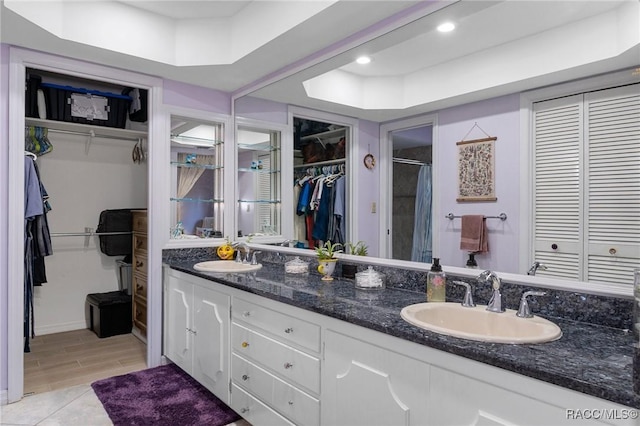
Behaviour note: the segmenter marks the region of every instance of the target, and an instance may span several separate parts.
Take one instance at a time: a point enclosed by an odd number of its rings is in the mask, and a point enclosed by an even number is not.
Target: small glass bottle
[[[478,265],[475,259],[475,254],[473,253],[469,253],[469,257],[466,263],[466,266],[467,268],[476,269],[478,268]]]
[[[439,262],[439,258],[433,258],[433,262],[430,270],[427,275],[427,302],[445,302],[446,298],[446,277]]]

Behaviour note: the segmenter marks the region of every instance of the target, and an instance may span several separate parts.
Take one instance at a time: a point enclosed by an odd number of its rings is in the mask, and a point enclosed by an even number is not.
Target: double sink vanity
[[[352,280],[339,278],[326,283],[315,271],[303,276],[284,273],[285,256],[264,250],[257,264],[216,261],[210,249],[165,250],[164,299],[164,354],[255,426],[270,424],[338,425],[581,424],[639,424],[640,396],[633,391],[633,335],[616,324],[588,320],[599,316],[580,315],[580,309],[565,309],[565,316],[538,317],[538,312],[559,314],[563,296],[583,303],[582,310],[604,309],[609,316],[628,302],[553,290],[531,309],[535,315],[526,319],[523,308],[516,312],[520,298],[507,297],[507,309],[500,313],[486,311],[489,293],[474,289],[477,306],[461,306],[468,298],[449,276],[447,303],[425,303],[424,285],[426,272],[379,267],[387,277],[386,289],[358,290]],[[503,294],[531,290],[504,283]],[[540,309],[547,300],[551,311]],[[468,285],[480,287],[467,277]]]

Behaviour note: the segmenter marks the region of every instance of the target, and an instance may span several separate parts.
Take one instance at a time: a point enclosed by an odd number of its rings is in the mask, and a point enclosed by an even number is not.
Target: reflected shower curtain
[[[431,215],[432,205],[432,169],[431,165],[424,165],[420,167],[416,192],[415,213],[413,239],[411,260],[428,263],[432,262],[432,219]]]

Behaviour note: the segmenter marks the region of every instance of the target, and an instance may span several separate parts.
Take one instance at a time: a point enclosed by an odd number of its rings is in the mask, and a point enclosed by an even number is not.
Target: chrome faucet
[[[459,281],[454,281],[451,283],[458,285],[464,286],[465,288],[465,294],[463,300],[460,304],[464,307],[475,307],[476,305],[473,300],[471,289],[471,285],[465,282]]]
[[[525,318],[530,318],[534,316],[531,312],[527,299],[528,296],[543,296],[547,293],[543,291],[527,291],[522,295],[519,308],[516,314],[518,317]]]
[[[538,269],[543,270],[547,270],[548,268],[543,264],[537,261],[535,261],[532,265],[530,269],[528,270],[527,275],[534,276],[535,276],[536,273]]]
[[[250,261],[250,249],[248,245],[244,242],[234,242],[232,245],[233,249],[237,249],[238,253],[236,257],[236,262],[239,263],[249,263]],[[245,258],[243,260],[243,257],[241,253],[241,251],[245,253],[244,254]]]
[[[263,251],[254,250],[252,254],[251,263],[251,265],[258,265],[257,259],[256,256],[257,254],[261,254],[262,252]]]
[[[487,306],[486,310],[492,312],[500,313],[505,312],[506,309],[503,297],[500,291],[501,281],[499,277],[493,272],[489,270],[485,270],[477,277],[477,281],[482,282],[486,282],[490,280],[493,288],[493,293],[491,298]]]

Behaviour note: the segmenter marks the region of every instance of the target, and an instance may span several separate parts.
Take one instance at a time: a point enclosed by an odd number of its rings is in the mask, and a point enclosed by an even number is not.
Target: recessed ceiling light
[[[363,64],[361,65],[367,64],[371,62],[371,58],[367,56],[361,56],[356,59],[356,62],[359,64]]]
[[[453,23],[449,22],[445,22],[437,27],[437,30],[440,32],[449,32],[454,30],[455,29],[455,25]]]

